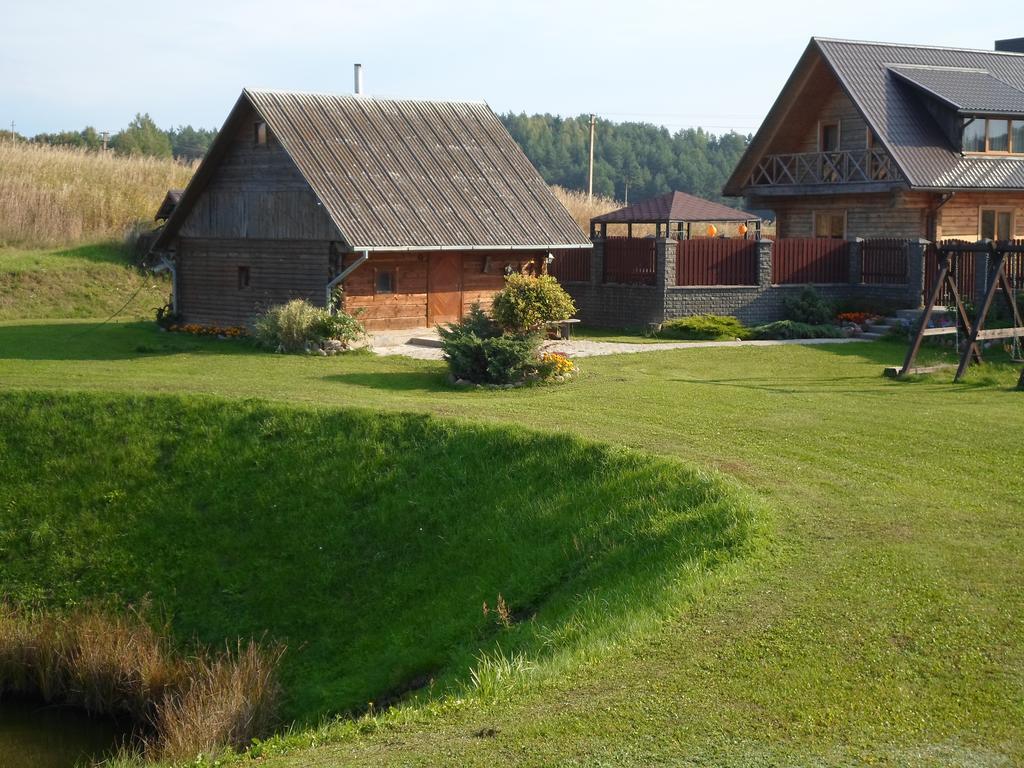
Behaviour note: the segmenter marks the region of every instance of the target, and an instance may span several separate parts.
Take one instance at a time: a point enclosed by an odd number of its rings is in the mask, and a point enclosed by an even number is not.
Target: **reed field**
[[[185,187],[196,167],[169,160],[141,157],[126,157],[75,149],[21,143],[0,145],[0,246],[43,247],[122,239],[126,233],[140,222],[151,223],[156,210],[168,189]]]

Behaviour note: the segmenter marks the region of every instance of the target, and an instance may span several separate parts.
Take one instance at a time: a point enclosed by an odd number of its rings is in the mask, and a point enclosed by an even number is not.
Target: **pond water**
[[[124,727],[113,720],[91,717],[77,710],[46,706],[20,701],[0,700],[0,765],[4,768],[70,768],[91,764],[116,750],[124,741],[126,732]]]

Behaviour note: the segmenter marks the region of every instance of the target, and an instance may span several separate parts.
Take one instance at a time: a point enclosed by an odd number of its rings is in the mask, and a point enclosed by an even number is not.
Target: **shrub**
[[[798,297],[784,299],[783,303],[785,319],[798,323],[813,325],[823,325],[831,323],[835,315],[835,310],[832,304],[820,296],[814,288],[806,286]]]
[[[324,342],[331,340],[340,342],[345,349],[365,334],[365,330],[356,317],[343,311],[333,314],[327,309],[315,307],[306,300],[296,299],[285,304],[272,307],[258,317],[254,324],[256,339],[264,346],[281,352],[309,352],[323,349]]]
[[[453,377],[477,383],[506,384],[522,381],[537,371],[540,337],[534,333],[516,334],[503,334],[497,323],[487,316],[478,303],[474,303],[465,317],[457,323],[439,328],[444,356]]]
[[[756,327],[752,331],[753,337],[757,339],[783,339],[838,338],[843,336],[842,330],[838,326],[830,324],[809,324],[787,320],[783,320]]]
[[[507,332],[520,334],[540,329],[545,323],[567,319],[577,311],[572,299],[555,278],[545,275],[536,277],[512,273],[506,279],[505,288],[494,296],[492,314],[495,322]]]
[[[750,331],[737,319],[733,317],[708,314],[702,314],[672,319],[665,322],[658,333],[659,337],[678,339],[703,340],[730,340],[738,338],[746,338]]]

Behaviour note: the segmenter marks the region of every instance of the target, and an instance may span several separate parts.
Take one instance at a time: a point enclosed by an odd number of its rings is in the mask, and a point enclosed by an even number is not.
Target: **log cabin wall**
[[[328,280],[329,244],[281,241],[184,239],[179,241],[177,255],[177,285],[179,306],[184,322],[206,325],[230,326],[249,325],[257,314],[270,307],[297,298],[308,299],[312,304],[323,305],[325,286]]]
[[[822,151],[819,145],[819,132],[821,123],[838,123],[840,127],[839,132],[840,150],[862,150],[867,148],[867,125],[852,102],[833,80],[832,85],[816,118],[806,129],[801,142],[798,146],[786,150],[780,149],[775,151],[811,153]]]
[[[374,252],[366,263],[356,269],[344,282],[344,308],[350,312],[360,312],[359,317],[369,331],[416,329],[428,326],[428,284],[431,259],[439,252]],[[542,268],[544,252],[514,251],[468,251],[457,254],[461,260],[461,309],[464,314],[475,301],[488,310],[494,294],[503,288],[506,265],[519,272],[537,274]],[[376,290],[378,273],[389,270],[393,276],[394,292],[379,294]],[[349,253],[343,261],[346,267],[359,256]]]
[[[939,210],[937,239],[961,239],[973,242],[980,237],[980,209],[985,208],[1012,208],[1014,212],[1014,237],[1024,239],[1024,191],[1018,192],[958,192]]]
[[[810,238],[815,236],[814,217],[819,212],[846,213],[846,238],[919,238],[927,236],[927,220],[931,196],[920,193],[900,193],[889,193],[850,195],[836,194],[778,198],[756,198],[750,202],[754,207],[772,209],[777,217],[777,238]]]

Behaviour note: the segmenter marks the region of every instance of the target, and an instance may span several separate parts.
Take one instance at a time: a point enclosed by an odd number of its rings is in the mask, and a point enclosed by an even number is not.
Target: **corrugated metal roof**
[[[671,221],[697,221],[702,222],[725,221],[750,221],[760,219],[757,215],[678,191],[673,191],[596,217],[591,221],[599,223],[645,223]]]
[[[938,99],[954,109],[967,114],[987,113],[1004,114],[1024,114],[1024,92],[998,79],[986,70],[912,65],[895,65],[888,69],[921,90],[930,97]]]
[[[454,248],[544,248],[589,247],[589,241],[488,106],[481,102],[445,102],[379,99],[368,97],[247,89],[242,93],[266,122],[312,188],[349,245],[356,250]]]
[[[830,65],[842,85],[901,169],[912,187],[946,189],[987,189],[1024,188],[1024,158],[965,157],[954,147],[922,104],[917,93],[892,72],[891,68],[903,65],[983,70],[1016,90],[1024,90],[1024,55],[1003,52],[876,43],[815,38],[812,42]]]

